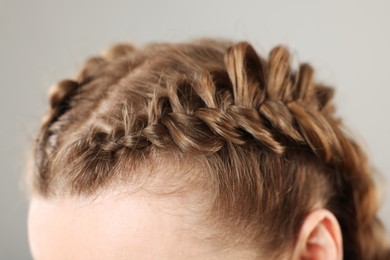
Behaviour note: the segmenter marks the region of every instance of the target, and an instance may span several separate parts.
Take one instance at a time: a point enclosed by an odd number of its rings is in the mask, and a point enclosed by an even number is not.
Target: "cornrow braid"
[[[208,224],[218,228],[227,237],[239,243],[250,245],[274,259],[283,257],[296,241],[299,228],[306,214],[319,202],[334,213],[342,228],[345,259],[389,259],[390,255],[382,224],[376,216],[378,205],[372,174],[373,170],[362,148],[346,131],[341,119],[335,117],[334,88],[314,82],[314,69],[307,63],[300,64],[297,71],[291,71],[290,54],[287,46],[279,45],[274,47],[267,58],[260,56],[248,42],[235,43],[221,40],[199,39],[189,43],[168,44],[154,43],[141,48],[125,43],[115,45],[99,56],[89,58],[75,80],[64,80],[55,85],[50,98],[50,108],[44,120],[34,149],[35,169],[32,175],[31,191],[45,197],[58,196],[64,193],[77,196],[91,195],[117,181],[133,183],[138,168],[157,163],[157,156],[168,153],[174,156],[188,155],[202,163],[196,166],[206,171],[208,184],[212,185],[209,198]]]
[[[53,151],[56,145],[57,137],[58,132],[61,130],[61,124],[57,124],[55,127],[51,127],[54,122],[58,121],[59,118],[64,114],[71,108],[71,100],[72,96],[76,95],[81,85],[76,81],[71,79],[65,79],[53,85],[50,89],[49,95],[50,109],[42,120],[42,124],[40,134],[37,139],[36,149],[40,152],[36,153],[36,157],[35,160],[37,165],[41,165],[42,169],[44,162],[45,158],[49,156]]]

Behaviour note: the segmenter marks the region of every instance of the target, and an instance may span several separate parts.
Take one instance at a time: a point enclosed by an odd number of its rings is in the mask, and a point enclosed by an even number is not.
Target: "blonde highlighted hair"
[[[50,95],[50,107],[43,121],[34,149],[34,169],[29,180],[31,193],[48,198],[59,196],[89,196],[115,183],[130,184],[142,177],[137,169],[155,164],[159,156],[178,158],[188,157],[200,164],[193,163],[204,175],[198,181],[208,194],[208,225],[213,225],[232,240],[237,240],[273,257],[280,257],[293,246],[304,217],[317,205],[329,209],[337,218],[341,226],[345,259],[389,259],[390,255],[382,223],[377,218],[377,195],[372,175],[373,169],[361,147],[347,131],[340,118],[336,117],[333,101],[333,87],[314,82],[314,69],[307,63],[300,64],[297,71],[291,70],[289,49],[283,45],[275,46],[267,57],[259,55],[249,43],[212,39],[200,39],[185,43],[153,43],[138,49],[130,44],[117,44],[101,55],[89,58],[76,78],[59,81],[52,89]]]

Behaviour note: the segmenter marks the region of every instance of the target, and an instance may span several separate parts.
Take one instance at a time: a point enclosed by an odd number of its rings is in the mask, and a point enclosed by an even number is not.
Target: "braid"
[[[40,134],[37,139],[36,154],[37,154],[36,159],[37,165],[42,165],[43,169],[44,159],[53,151],[57,141],[57,134],[61,129],[61,124],[57,124],[56,126],[52,126],[57,120],[71,108],[71,100],[74,95],[76,95],[80,87],[80,85],[77,81],[69,79],[65,79],[52,86],[49,93],[49,100],[50,106],[49,110],[43,119]]]
[[[202,160],[211,173],[210,180],[215,186],[214,216],[222,223],[234,222],[245,231],[255,245],[261,240],[265,248],[290,245],[305,214],[319,201],[336,215],[342,228],[346,259],[387,259],[389,250],[380,233],[382,225],[376,216],[377,200],[371,174],[372,170],[362,149],[344,130],[341,119],[334,117],[333,88],[314,82],[314,69],[304,62],[296,72],[291,70],[289,49],[281,44],[273,48],[267,59],[260,57],[248,42],[235,43],[204,39],[185,44],[151,44],[140,50],[129,44],[117,44],[100,56],[89,58],[75,80],[65,80],[58,83],[52,92],[50,100],[50,110],[44,121],[35,151],[36,166],[34,189],[47,196],[55,194],[56,180],[70,193],[90,195],[121,176],[119,172],[132,172],[143,163],[152,164],[154,155],[168,150],[173,154],[187,154]],[[270,239],[264,242],[264,236]]]
[[[50,110],[47,115],[43,122],[43,126],[47,127],[55,121],[68,110],[70,109],[70,101],[72,96],[76,95],[78,90],[79,90],[80,84],[76,81],[70,79],[66,79],[61,81],[54,85],[52,87],[49,94]]]

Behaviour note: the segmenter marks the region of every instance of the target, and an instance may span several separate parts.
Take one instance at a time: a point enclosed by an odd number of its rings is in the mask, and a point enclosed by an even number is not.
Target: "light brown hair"
[[[333,101],[334,88],[314,81],[314,70],[309,64],[303,62],[295,72],[291,67],[289,49],[283,45],[274,46],[268,57],[258,55],[250,43],[211,39],[199,39],[186,43],[153,43],[138,49],[130,44],[117,44],[101,55],[89,58],[76,78],[63,80],[54,85],[50,95],[50,108],[44,119],[34,150],[34,170],[30,177],[30,192],[48,198],[58,196],[89,196],[116,184],[131,184],[144,177],[136,170],[160,163],[162,158],[179,166],[182,158],[189,158],[200,173],[197,188],[208,194],[207,225],[217,227],[222,237],[237,241],[276,258],[281,256],[293,247],[300,227],[306,215],[318,205],[332,211],[341,225],[345,259],[389,259],[389,250],[382,224],[377,217],[378,201],[372,175],[373,169],[361,147],[346,129],[340,118],[336,117]]]

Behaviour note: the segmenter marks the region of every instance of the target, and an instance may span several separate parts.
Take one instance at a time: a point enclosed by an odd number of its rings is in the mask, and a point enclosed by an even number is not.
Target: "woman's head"
[[[49,222],[62,216],[60,223],[52,223],[50,232],[59,232],[59,226],[68,231],[67,239],[78,235],[70,231],[89,226],[88,234],[98,226],[105,230],[96,234],[102,244],[84,243],[103,248],[113,236],[130,238],[122,246],[138,252],[149,252],[151,257],[156,255],[143,243],[150,240],[150,248],[178,246],[178,252],[190,251],[182,243],[198,250],[194,255],[218,248],[234,259],[262,256],[267,259],[290,258],[294,255],[305,230],[308,219],[324,226],[337,250],[344,251],[345,259],[385,259],[386,244],[379,235],[382,226],[376,216],[377,204],[376,192],[371,175],[372,169],[362,149],[346,131],[340,119],[334,115],[333,88],[314,81],[312,66],[302,63],[295,72],[290,65],[290,54],[285,46],[275,46],[267,57],[258,54],[249,43],[204,39],[187,43],[169,44],[156,43],[137,48],[129,44],[117,44],[100,56],[89,58],[76,78],[61,81],[53,86],[50,96],[50,109],[44,119],[34,150],[34,169],[29,179],[33,207],[29,213],[33,240],[38,228],[50,228]],[[86,206],[75,207],[76,203],[94,200],[100,203]],[[119,235],[109,230],[117,230],[127,225],[139,229],[122,229]],[[322,229],[314,229],[306,235],[309,239]],[[340,225],[342,239],[338,237],[337,229]]]

